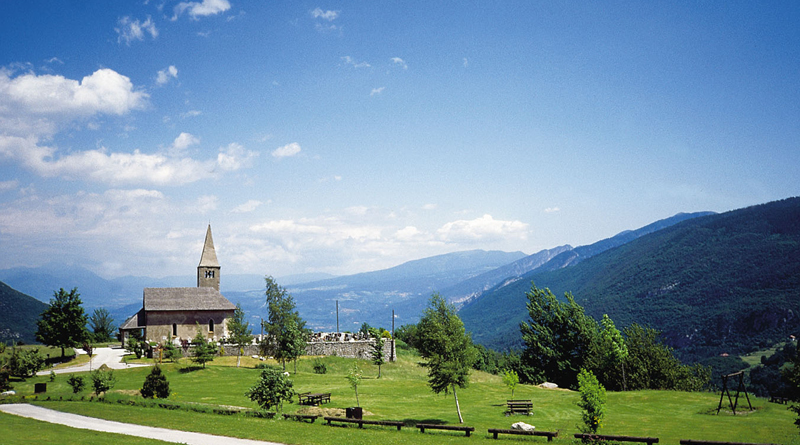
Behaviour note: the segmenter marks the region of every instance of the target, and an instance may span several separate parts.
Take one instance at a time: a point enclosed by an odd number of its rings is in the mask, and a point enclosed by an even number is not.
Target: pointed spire
[[[206,235],[203,249],[200,262],[198,267],[213,267],[220,268],[217,258],[213,241],[210,224],[209,223]]]

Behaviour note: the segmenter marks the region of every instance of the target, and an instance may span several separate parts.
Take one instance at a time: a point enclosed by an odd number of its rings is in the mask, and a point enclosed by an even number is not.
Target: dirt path
[[[75,428],[128,435],[190,445],[282,445],[277,443],[235,438],[200,433],[180,431],[111,421],[62,412],[27,404],[6,404],[0,406],[0,411],[11,414]]]
[[[150,366],[143,364],[127,364],[122,362],[122,358],[126,353],[126,349],[119,347],[107,347],[105,348],[94,348],[92,357],[90,362],[80,365],[57,369],[49,369],[38,372],[37,375],[49,375],[51,371],[57,374],[80,372],[88,371],[97,369],[104,364],[111,369],[123,369],[137,367]],[[77,354],[86,354],[85,350],[79,349],[75,349]]]

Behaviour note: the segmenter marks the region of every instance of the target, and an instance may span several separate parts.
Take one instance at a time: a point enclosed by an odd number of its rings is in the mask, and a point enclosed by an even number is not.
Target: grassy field
[[[517,388],[513,398],[532,399],[534,415],[505,417],[504,403],[511,395],[498,376],[474,371],[470,387],[458,392],[466,425],[476,427],[475,435],[467,440],[462,433],[436,432],[420,434],[416,428],[405,427],[401,432],[386,427],[330,427],[321,423],[305,424],[292,421],[260,419],[238,415],[231,416],[128,406],[114,403],[41,401],[35,402],[50,408],[109,419],[162,427],[297,444],[380,443],[385,444],[442,443],[491,440],[487,428],[508,428],[513,422],[522,421],[535,425],[538,430],[559,431],[558,442],[571,442],[580,422],[577,393],[563,390],[550,390],[523,385]],[[608,394],[607,411],[601,434],[610,434],[660,437],[660,443],[678,443],[682,439],[767,443],[800,444],[798,430],[793,424],[794,416],[786,407],[750,397],[756,410],[747,414],[734,416],[728,412],[715,415],[720,396],[712,393],[689,393],[666,391],[634,391]],[[359,389],[360,404],[371,419],[399,420],[410,424],[418,422],[457,424],[453,395],[435,395],[427,388],[425,370],[417,365],[418,357],[402,352],[399,361],[383,366],[383,377],[376,380],[377,367],[363,361],[359,362],[365,376]],[[188,363],[163,365],[173,391],[169,401],[188,405],[258,408],[243,395],[259,379],[255,360],[244,357],[241,368],[235,368],[235,357],[221,357],[208,364],[206,369],[193,369]],[[292,376],[297,392],[331,392],[333,402],[322,406],[326,409],[356,406],[355,395],[344,377],[353,363],[349,358],[325,357],[329,372],[324,375],[313,374],[311,359],[299,360],[297,373]],[[107,399],[142,399],[135,394],[150,369],[137,368],[114,372],[118,382]],[[53,383],[45,376],[14,384],[19,394],[32,395],[34,382],[48,382],[48,396],[52,399],[72,397],[72,392],[66,383],[67,375],[59,375]],[[6,422],[10,415],[0,417],[0,437],[8,437],[20,421]],[[284,406],[284,412],[314,412],[319,409],[290,404]],[[40,426],[36,429],[59,436],[62,427]],[[546,442],[546,438],[522,439],[509,435],[500,440]],[[113,439],[116,444],[151,443],[147,441],[129,442]],[[80,395],[89,398],[88,391]]]

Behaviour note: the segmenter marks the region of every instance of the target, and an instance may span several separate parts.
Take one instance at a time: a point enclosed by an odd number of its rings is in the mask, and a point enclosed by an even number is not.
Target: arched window
[[[177,324],[173,323],[172,326],[172,334],[173,336],[177,336]]]
[[[208,324],[209,332],[214,332],[214,323],[213,319],[210,319]]]

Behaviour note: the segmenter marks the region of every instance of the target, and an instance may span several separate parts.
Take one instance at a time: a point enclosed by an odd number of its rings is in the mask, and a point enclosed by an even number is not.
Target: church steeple
[[[209,223],[206,235],[200,262],[197,269],[197,287],[211,287],[219,291],[220,285],[220,266],[217,259],[210,226]]]

